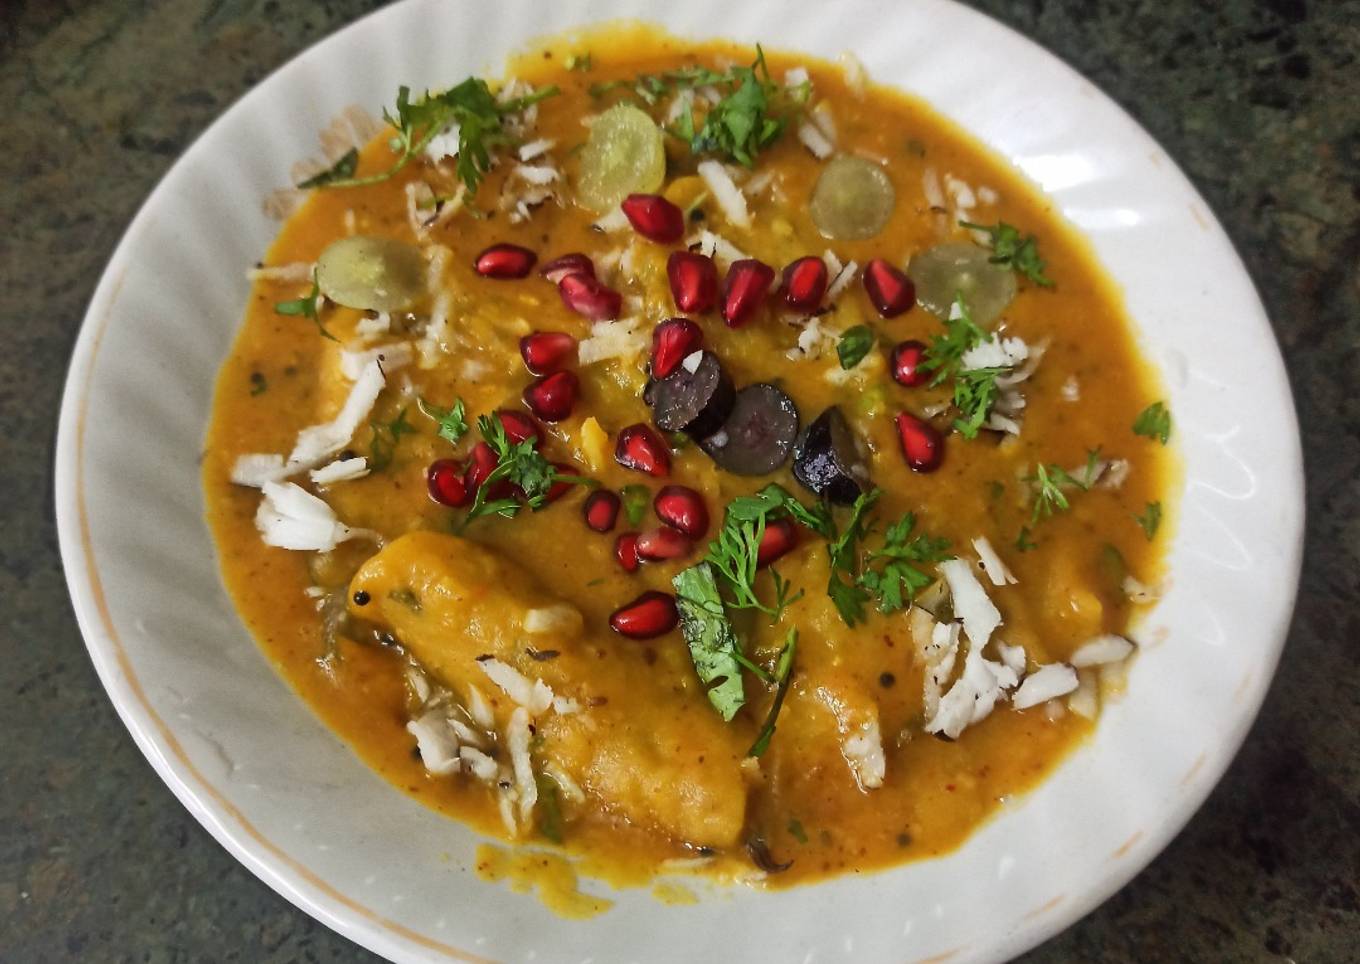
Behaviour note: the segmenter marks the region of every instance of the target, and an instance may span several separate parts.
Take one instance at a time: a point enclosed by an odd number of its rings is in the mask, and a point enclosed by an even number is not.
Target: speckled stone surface
[[[358,0],[5,0],[0,10],[0,310],[5,348],[0,354],[0,596],[4,601],[0,682],[0,961],[359,961],[373,958],[280,899],[227,855],[171,796],[133,745],[92,672],[67,601],[52,522],[51,452],[64,368],[88,297],[123,227],[176,155],[235,98],[298,51],[375,5]],[[1298,608],[1279,675],[1242,753],[1200,814],[1147,870],[1103,907],[1026,958],[1031,961],[1354,961],[1360,953],[1360,354],[1360,2],[1133,0],[1115,3],[1075,0],[976,3],[1066,59],[1125,105],[1182,164],[1228,227],[1260,288],[1285,353],[1300,410],[1308,468],[1308,547]]]

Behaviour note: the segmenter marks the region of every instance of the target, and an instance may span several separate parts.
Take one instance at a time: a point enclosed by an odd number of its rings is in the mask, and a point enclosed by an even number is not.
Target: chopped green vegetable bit
[[[333,341],[338,341],[323,325],[319,316],[319,304],[321,293],[319,285],[314,279],[310,291],[304,296],[297,299],[276,303],[275,308],[276,313],[287,316],[299,316],[307,318],[315,324],[323,337]]]
[[[556,781],[546,773],[538,772],[535,777],[538,798],[535,810],[537,819],[537,829],[544,838],[554,843],[561,844],[563,840],[564,819],[562,814],[560,789]]]
[[[874,333],[868,325],[861,324],[852,327],[843,332],[837,344],[837,353],[841,367],[844,371],[852,369],[862,362],[874,345]]]
[[[393,461],[399,440],[405,435],[418,433],[415,427],[411,425],[407,419],[408,408],[403,408],[394,420],[387,422],[371,422],[372,438],[370,445],[369,464],[372,471],[377,472],[385,470]]]
[[[564,63],[567,70],[573,71],[589,72],[593,66],[593,58],[591,52],[587,52],[580,54],[573,53],[567,56]]]
[[[800,821],[793,817],[789,822],[787,827],[789,834],[795,838],[800,843],[807,844],[809,840],[807,834]]]
[[[438,424],[437,435],[456,445],[470,429],[466,419],[465,404],[461,398],[457,399],[449,409],[442,409],[428,402],[422,397],[417,397],[417,404],[420,411]]]
[[[748,750],[746,756],[759,758],[767,750],[776,728],[776,722],[793,675],[792,671],[798,636],[797,628],[790,628],[784,644],[777,658],[774,676],[777,681],[777,687],[774,699],[760,731],[756,739]]]
[[[1168,444],[1172,428],[1172,421],[1170,411],[1162,401],[1157,401],[1145,408],[1136,418],[1132,427],[1133,432],[1138,435],[1158,439],[1164,445]]]
[[[681,630],[697,674],[707,688],[708,699],[725,721],[730,721],[745,702],[737,638],[725,611],[723,602],[712,567],[706,562],[701,562],[678,573],[672,581],[677,597],[677,606],[681,620]]]
[[[1143,530],[1148,540],[1151,541],[1155,536],[1160,526],[1162,518],[1162,506],[1160,501],[1148,502],[1142,515],[1135,514],[1134,519]]]
[[[631,484],[623,487],[619,492],[623,509],[630,525],[635,527],[640,525],[652,500],[651,492],[645,485],[637,484]]]
[[[1025,552],[1037,548],[1037,543],[1032,540],[1030,527],[1021,527],[1015,544],[1018,551]]]
[[[299,183],[297,187],[301,189],[309,189],[328,185],[353,176],[357,168],[359,157],[358,147],[352,147],[339,158],[328,168]]]
[[[1035,284],[1045,287],[1052,287],[1054,282],[1044,274],[1045,263],[1039,256],[1037,239],[1031,234],[1022,238],[1017,228],[1003,221],[993,226],[983,225],[965,221],[959,221],[963,227],[987,233],[990,237],[992,250],[991,262],[1009,267]]]

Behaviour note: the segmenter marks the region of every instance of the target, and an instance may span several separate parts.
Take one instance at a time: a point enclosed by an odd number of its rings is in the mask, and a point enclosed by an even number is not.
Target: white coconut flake
[[[861,789],[875,789],[882,786],[886,772],[886,760],[883,748],[879,722],[876,713],[873,718],[862,724],[842,742],[842,752]]]
[[[558,603],[552,605],[530,609],[524,613],[523,626],[525,632],[534,635],[576,636],[584,625],[582,615],[576,607],[566,603]]]
[[[410,365],[415,357],[414,346],[408,342],[396,342],[358,351],[342,350],[340,357],[340,368],[343,376],[352,380],[357,379],[371,362],[380,362],[384,372],[388,374]]]
[[[946,173],[944,180],[945,190],[954,203],[955,207],[963,211],[968,210],[976,206],[977,200],[972,188],[965,182],[951,174]]]
[[[315,485],[328,485],[362,478],[369,474],[368,460],[364,457],[356,457],[337,460],[310,472],[310,478]]]
[[[469,715],[478,726],[487,731],[493,730],[495,726],[495,720],[493,711],[486,697],[475,684],[468,684],[466,706]]]
[[[416,738],[418,751],[425,769],[432,774],[440,776],[458,772],[461,766],[459,743],[445,716],[437,710],[433,710],[407,723],[406,730]]]
[[[680,365],[688,372],[692,374],[696,373],[704,356],[702,350],[696,350],[683,358]]]
[[[515,817],[513,802],[513,790],[508,787],[499,787],[496,795],[498,809],[503,823],[511,837],[517,837],[519,832],[518,822]],[[496,779],[500,782],[499,771]]]
[[[1131,601],[1137,604],[1149,604],[1159,599],[1161,595],[1161,588],[1157,586],[1151,586],[1144,583],[1129,574],[1124,579],[1121,587],[1126,597]]]
[[[785,88],[796,88],[801,86],[810,82],[810,75],[806,67],[801,66],[797,66],[786,71],[783,80]]]
[[[1080,401],[1080,385],[1076,375],[1069,375],[1060,388],[1060,395],[1063,400],[1070,403],[1074,403]]]
[[[992,412],[982,426],[987,429],[1017,436],[1021,433],[1021,424],[1014,419],[996,412]]]
[[[1000,199],[999,193],[994,189],[985,185],[977,186],[976,192],[978,201],[986,205],[995,205]]]
[[[507,728],[507,743],[513,769],[519,816],[522,821],[527,821],[536,803],[537,793],[529,750],[531,735],[528,711],[523,707],[517,707],[511,715]]]
[[[254,520],[266,545],[297,551],[328,551],[345,541],[356,538],[381,538],[370,530],[352,529],[341,523],[327,503],[294,483],[286,482],[267,482],[261,487],[264,495]]]
[[[750,227],[750,218],[744,195],[721,163],[711,159],[699,163],[697,170],[699,175],[704,181],[729,223],[740,228]]]
[[[358,376],[341,410],[332,421],[309,427],[300,431],[295,447],[288,459],[290,466],[296,466],[296,471],[313,468],[348,446],[357,430],[368,418],[386,382],[382,369],[376,359],[368,362]]]
[[[586,366],[614,358],[633,358],[645,352],[650,347],[650,335],[641,327],[642,318],[628,318],[612,322],[606,321],[593,323],[591,336],[580,341],[577,347],[578,366]]]
[[[261,265],[254,267],[247,271],[246,278],[251,281],[264,281],[284,283],[302,283],[311,282],[315,265],[311,262],[294,262],[280,265],[270,266]]]
[[[462,746],[459,750],[459,758],[465,770],[483,782],[489,783],[495,780],[499,769],[497,762],[483,751],[474,747]]]
[[[926,167],[923,172],[922,183],[924,195],[929,208],[941,210],[946,209],[946,201],[938,174],[933,167]]]
[[[995,550],[989,540],[984,536],[972,539],[972,544],[979,557],[982,568],[994,586],[1015,585],[1018,581]]]
[[[1095,719],[1099,711],[1099,684],[1097,671],[1090,669],[1085,669],[1077,672],[1078,686],[1067,696],[1067,708],[1073,712],[1087,719]]]
[[[964,353],[960,360],[960,368],[965,371],[994,368],[1013,368],[1024,362],[1029,356],[1029,347],[1023,340],[1017,337],[1001,338],[994,335],[975,345]]]
[[[772,169],[766,169],[750,177],[742,187],[743,191],[746,195],[754,197],[760,194],[776,180],[776,172]]]
[[[1002,663],[1011,669],[1019,676],[1023,675],[1026,667],[1026,655],[1023,646],[1017,645],[1009,645],[998,638],[994,644]]]
[[[961,626],[957,623],[936,623],[927,615],[923,618],[932,624],[928,636],[918,637],[918,654],[925,665],[923,677],[923,712],[927,720],[933,719],[938,713],[945,686],[952,675],[957,658]],[[920,638],[926,638],[924,645],[919,642]],[[924,610],[913,610],[924,614]]]
[[[851,93],[858,97],[864,94],[868,80],[867,72],[863,64],[855,54],[847,50],[839,54],[838,61],[843,69],[846,83]]]
[[[817,125],[808,122],[804,122],[798,126],[797,135],[799,140],[817,159],[824,159],[834,154],[834,145]]]
[[[1012,697],[1012,703],[1018,709],[1025,709],[1067,694],[1076,689],[1078,682],[1076,671],[1070,666],[1062,663],[1047,664],[1028,675]]]
[[[556,140],[549,138],[541,138],[521,145],[517,151],[520,162],[527,162],[543,155],[556,146]]]
[[[413,664],[408,664],[405,668],[405,678],[418,703],[425,704],[430,700],[433,690],[428,678],[420,668]]]
[[[691,111],[694,103],[694,93],[692,89],[684,88],[671,101],[664,118],[664,125],[668,127],[676,123],[683,116]]]
[[[991,635],[1002,622],[1001,615],[986,593],[976,576],[971,565],[967,561],[957,558],[941,562],[937,568],[948,584],[951,594],[954,612],[963,624],[963,629],[971,644],[980,650],[985,647]]]
[[[1073,666],[1079,668],[1092,667],[1124,660],[1134,651],[1134,644],[1124,637],[1113,634],[1104,634],[1096,637],[1082,644],[1071,656],[1068,661]]]
[[[698,232],[685,242],[688,247],[697,247],[700,253],[715,259],[719,265],[725,267],[736,261],[744,259],[748,256],[724,238],[706,229]]]
[[[552,689],[540,680],[532,680],[508,664],[491,656],[476,660],[482,670],[513,702],[526,709],[534,716],[540,715],[552,706],[554,695]]]
[[[1101,488],[1116,490],[1121,488],[1126,481],[1131,470],[1131,463],[1124,459],[1115,459],[1109,461],[1102,479],[1099,484]]]
[[[859,265],[853,260],[841,266],[834,276],[832,281],[827,290],[826,299],[827,303],[834,303],[853,281],[858,273]]]
[[[554,183],[560,178],[560,173],[555,167],[544,165],[526,165],[522,164],[514,167],[512,175],[532,185],[543,186]]]
[[[391,315],[385,312],[381,312],[374,317],[364,317],[359,319],[355,326],[355,333],[362,339],[374,339],[390,333],[391,327]]]
[[[558,785],[564,797],[573,802],[578,803],[585,801],[586,795],[580,786],[562,768],[547,762],[543,767],[544,772]]]
[[[940,700],[937,713],[926,723],[926,732],[942,734],[951,739],[957,738],[967,727],[975,724],[989,716],[998,701],[1019,682],[1018,673],[1006,664],[986,659],[983,655],[983,647],[969,637],[969,648],[962,674]]]
[[[614,233],[630,228],[630,222],[621,207],[617,207],[596,220],[593,226],[607,233]]]
[[[239,456],[233,466],[230,477],[233,484],[257,488],[261,488],[265,483],[281,481],[292,473],[285,463],[283,456],[278,454],[252,453]]]
[[[446,157],[456,157],[459,150],[460,125],[454,122],[428,142],[425,148],[425,156],[437,163],[441,161]]]

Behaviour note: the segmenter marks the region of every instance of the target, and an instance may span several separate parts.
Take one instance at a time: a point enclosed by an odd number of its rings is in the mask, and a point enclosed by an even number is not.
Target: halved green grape
[[[882,231],[893,211],[895,203],[895,191],[888,177],[879,165],[866,159],[850,155],[840,155],[830,161],[823,170],[813,190],[810,207],[811,217],[824,237],[837,240],[864,240],[874,237]]]
[[[407,309],[425,293],[426,263],[419,249],[411,244],[391,239],[362,236],[351,236],[335,241],[324,250],[317,261],[316,280],[321,292],[332,301],[350,308],[388,312]]]
[[[990,262],[990,251],[966,242],[950,242],[937,245],[915,255],[911,260],[907,272],[916,289],[916,299],[921,306],[941,319],[947,319],[956,297],[962,297],[973,321],[984,328],[993,326],[1016,295],[1017,285],[1014,272],[1007,268]]]
[[[649,115],[631,104],[618,104],[604,112],[594,121],[582,152],[581,171],[577,187],[578,200],[586,207],[601,214],[613,210],[631,193],[656,193],[664,182],[666,161],[662,132]]]

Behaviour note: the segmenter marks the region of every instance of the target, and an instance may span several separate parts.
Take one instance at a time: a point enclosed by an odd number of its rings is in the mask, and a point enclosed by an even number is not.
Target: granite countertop
[[[0,961],[359,961],[373,958],[276,896],[217,845],[159,781],[118,720],[86,656],[66,595],[52,518],[52,444],[65,364],[93,286],[129,218],[178,153],[233,100],[293,54],[377,4],[356,0],[9,0],[0,6],[0,101],[7,104],[0,159],[0,311],[7,347],[0,357],[0,469],[6,498],[0,508],[0,596],[8,600],[0,665],[0,733],[4,734],[0,796]],[[1360,595],[1360,131],[1360,2],[1135,0],[1100,4],[1077,0],[981,0],[975,3],[1063,57],[1127,107],[1185,168],[1236,240],[1274,321],[1296,392],[1308,467],[1308,546],[1298,607],[1280,671],[1246,746],[1203,809],[1149,869],[1093,914],[1027,957],[1028,961],[1354,960],[1360,943]]]

